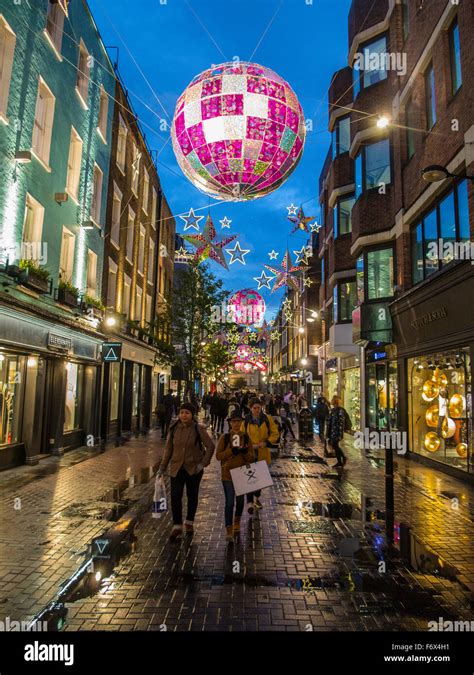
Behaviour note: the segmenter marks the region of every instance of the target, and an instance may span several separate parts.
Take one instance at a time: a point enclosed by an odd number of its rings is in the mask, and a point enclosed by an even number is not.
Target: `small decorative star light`
[[[269,253],[268,254],[271,260],[276,260],[279,254],[279,253],[274,250],[273,250]]]
[[[275,278],[269,275],[266,275],[265,271],[262,271],[260,277],[255,277],[254,280],[258,282],[258,287],[257,291],[264,287],[269,289],[271,288],[270,283],[270,281]]]
[[[296,265],[300,264],[307,265],[307,256],[308,258],[307,247],[303,246],[300,251],[293,251],[296,256],[297,256],[296,261]]]
[[[292,231],[292,234],[296,232],[299,229],[309,233],[309,223],[314,220],[314,217],[306,217],[301,206],[296,216],[289,215],[288,219],[295,224],[295,226]]]
[[[247,264],[246,263],[244,257],[244,256],[250,252],[250,250],[246,250],[241,248],[240,244],[237,240],[233,249],[225,249],[228,254],[230,254],[231,258],[229,262],[231,265],[238,261],[243,265]]]
[[[297,213],[297,205],[296,207],[293,203],[290,207],[287,207],[289,217],[291,215],[296,215]]]
[[[311,278],[307,277],[306,277],[303,282],[305,287],[309,287],[308,288],[312,286],[314,282]]]
[[[187,216],[180,215],[180,218],[185,221],[185,225],[184,230],[185,231],[192,228],[199,232],[199,223],[205,216],[196,216],[194,210],[191,208]]]
[[[221,229],[225,229],[226,228],[230,229],[230,225],[232,221],[227,218],[227,216],[223,219],[218,222],[221,224]]]
[[[182,246],[180,249],[176,250],[176,255],[180,257],[184,257],[188,255],[189,255],[189,251]]]
[[[288,298],[286,298],[283,303],[283,309],[286,309],[291,308],[292,304],[292,301]]]
[[[271,340],[274,341],[279,340],[281,336],[281,334],[279,331],[275,330],[271,332]]]
[[[317,233],[320,231],[321,227],[322,226],[317,223],[315,223],[310,225],[310,229],[312,233]]]
[[[284,311],[284,314],[286,321],[291,321],[291,320],[293,317],[293,312],[290,310],[288,309]]]

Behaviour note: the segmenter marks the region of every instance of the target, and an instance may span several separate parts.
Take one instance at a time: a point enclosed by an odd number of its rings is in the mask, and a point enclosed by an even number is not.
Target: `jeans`
[[[169,416],[161,418],[160,423],[162,434],[162,438],[166,438],[168,432],[172,417]]]
[[[236,496],[234,486],[231,480],[224,480],[222,481],[225,497],[225,526],[228,527],[233,524],[234,510],[234,500],[235,502],[235,516],[238,517],[242,516],[244,505],[244,495]]]
[[[325,418],[317,418],[318,430],[319,437],[322,442],[324,443],[325,435],[325,428],[326,422]]]
[[[198,505],[198,499],[200,483],[203,476],[203,471],[197,474],[189,475],[185,469],[181,468],[175,477],[171,477],[171,505],[173,521],[173,525],[182,525],[182,500],[184,488],[186,484],[187,504],[187,513],[186,520],[193,523]]]
[[[289,431],[294,439],[296,438],[290,421],[288,418],[282,418],[282,424],[284,428],[283,435],[284,440],[286,440],[287,435]]]
[[[222,433],[224,432],[225,416],[218,416],[217,421],[217,429],[216,429],[218,433]]]
[[[335,440],[330,442],[335,452],[337,459],[338,463],[342,464],[344,459],[345,459],[345,456],[339,444],[341,442],[339,441],[335,441]]]

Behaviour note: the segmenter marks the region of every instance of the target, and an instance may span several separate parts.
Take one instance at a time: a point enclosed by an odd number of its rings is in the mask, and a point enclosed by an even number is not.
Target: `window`
[[[352,211],[355,201],[354,195],[347,195],[339,198],[337,202],[336,213],[335,231],[334,236],[337,237],[341,235],[347,234],[352,232]]]
[[[74,265],[75,236],[67,228],[63,227],[61,246],[59,271],[61,280],[71,282],[73,273]]]
[[[409,4],[408,0],[401,0],[402,14],[403,36],[404,41],[406,41],[408,37],[410,30]]]
[[[459,28],[457,18],[452,25],[449,32],[450,57],[451,71],[452,94],[454,95],[461,86],[462,82],[461,57],[460,47]]]
[[[131,287],[131,279],[128,275],[124,274],[123,296],[122,309],[122,313],[129,314],[130,308],[130,299],[131,295],[130,291]]]
[[[407,159],[410,160],[415,153],[415,133],[417,122],[415,105],[413,99],[410,99],[406,107],[406,131],[407,153]]]
[[[103,141],[106,142],[107,138],[108,109],[108,96],[103,86],[101,86],[100,93],[100,99],[98,121],[98,125],[97,129]]]
[[[367,296],[368,300],[379,300],[393,296],[394,292],[394,269],[393,248],[387,248],[367,252],[366,256],[367,264]]]
[[[61,52],[64,24],[64,11],[60,4],[49,1],[48,3],[46,24],[45,33],[48,41],[58,56],[60,57]]]
[[[467,181],[463,180],[459,183],[423,218],[414,227],[411,234],[412,264],[412,275],[413,285],[428,277],[450,262],[454,259],[465,259],[467,251],[465,246],[457,246],[456,243],[470,245],[469,213],[467,189]]]
[[[144,263],[145,241],[146,231],[144,227],[140,225],[139,243],[138,260],[138,273],[143,274],[144,267]]]
[[[150,324],[152,320],[151,312],[152,308],[152,297],[149,293],[146,296],[146,320],[148,324]]]
[[[154,279],[154,265],[155,245],[154,241],[150,239],[149,241],[148,254],[148,266],[147,275],[149,283],[153,283]]]
[[[96,297],[97,293],[97,263],[98,257],[96,253],[88,248],[87,257],[87,277],[86,294],[91,297]]]
[[[83,391],[84,365],[69,362],[66,364],[67,376],[67,380],[65,404],[64,431],[72,431],[81,427],[81,415]]]
[[[337,120],[333,133],[333,159],[340,154],[350,151],[350,117],[346,116]]]
[[[126,124],[121,115],[119,115],[119,126],[117,144],[117,148],[116,161],[117,165],[123,174],[125,172],[126,150],[127,139],[128,131]]]
[[[71,131],[70,144],[68,160],[68,170],[67,175],[66,190],[71,197],[78,203],[78,199],[80,182],[83,144],[82,140],[74,128],[72,128]]]
[[[151,223],[153,229],[156,229],[156,221],[158,220],[157,207],[157,192],[155,188],[153,186],[152,191],[152,202]]]
[[[132,150],[132,180],[131,187],[136,197],[138,194],[138,190],[140,171],[140,167],[141,153],[135,143],[133,143]]]
[[[133,210],[129,207],[128,216],[127,234],[126,251],[126,257],[131,263],[133,259],[133,245],[135,222],[135,214]]]
[[[137,284],[135,290],[135,297],[134,320],[137,321],[141,321],[142,315],[142,303],[143,291],[141,287]]]
[[[363,45],[354,63],[354,78],[359,76],[359,87],[365,89],[387,78],[387,41],[385,35]]]
[[[33,152],[42,163],[47,166],[49,165],[52,131],[53,126],[55,103],[55,98],[50,90],[41,77],[39,83],[33,130],[32,145]]]
[[[120,220],[121,214],[122,194],[114,183],[114,190],[112,206],[111,231],[110,238],[111,236],[111,243],[115,244],[118,247],[120,243]]]
[[[432,63],[428,68],[425,74],[425,84],[426,106],[427,128],[430,131],[436,122],[436,107],[435,84],[435,77]]]
[[[17,443],[21,440],[22,414],[24,399],[22,395],[23,388],[22,386],[26,357],[14,355],[6,353],[1,353],[0,359],[0,446]]]
[[[148,215],[148,207],[149,193],[150,181],[148,171],[144,170],[143,179],[143,188],[142,207],[143,211]]]
[[[96,165],[94,165],[93,178],[92,196],[91,205],[91,210],[90,214],[95,223],[100,224],[102,197],[103,177],[103,173],[100,168]]]
[[[7,120],[7,112],[10,86],[16,39],[15,35],[1,14],[0,16],[0,119]]]
[[[339,310],[338,319],[338,323],[348,322],[352,322],[352,313],[357,305],[357,298],[356,281],[354,280],[343,282],[339,282],[338,287],[339,294],[338,305]]]
[[[116,304],[117,273],[118,266],[109,256],[108,261],[108,274],[107,297],[107,307],[115,308]]]
[[[81,39],[79,49],[79,58],[76,83],[76,90],[83,104],[87,109],[88,102],[90,71],[90,56],[83,41]]]
[[[356,199],[364,191],[384,186],[391,183],[391,164],[390,143],[388,138],[374,143],[363,146],[359,154],[356,159],[355,177],[356,183]]]
[[[44,207],[29,194],[26,194],[25,213],[22,238],[22,248],[21,257],[24,258],[34,260],[38,262],[42,257],[41,250],[42,232],[44,216]]]

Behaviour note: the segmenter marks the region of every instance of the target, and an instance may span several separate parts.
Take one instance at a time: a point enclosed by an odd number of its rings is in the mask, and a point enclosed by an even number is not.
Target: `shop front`
[[[451,474],[458,476],[471,476],[474,480],[472,406],[472,360],[474,352],[474,314],[471,310],[474,302],[474,267],[468,263],[453,264],[412,289],[394,303],[391,308],[394,325],[394,334],[398,347],[398,362],[401,373],[400,385],[406,393],[406,403],[402,412],[408,434],[410,456],[425,463],[433,464]]]
[[[359,358],[354,356],[341,358],[341,391],[342,405],[346,410],[351,420],[353,431],[361,429],[361,380]]]
[[[334,396],[340,396],[339,381],[339,370],[338,357],[335,358],[327,359],[325,365],[325,369],[324,394],[327,400],[330,402]]]
[[[365,367],[366,422],[367,429],[378,431],[393,431],[399,429],[399,402],[398,379],[398,368],[396,358],[396,349],[394,345],[385,345],[372,348],[368,347],[365,351],[366,362]]]
[[[101,343],[98,338],[20,311],[0,307],[0,469],[24,463],[34,464],[47,454],[61,454],[66,450],[84,445],[95,446],[99,439],[98,418],[98,394],[100,386],[100,370],[99,355]]]

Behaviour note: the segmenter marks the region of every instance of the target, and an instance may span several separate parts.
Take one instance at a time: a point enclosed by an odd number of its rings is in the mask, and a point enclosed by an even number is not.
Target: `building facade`
[[[336,291],[337,273],[344,273],[352,285],[347,315],[352,304],[352,342],[360,351],[360,403],[361,426],[370,430],[406,432],[410,456],[465,478],[473,473],[471,370],[473,351],[473,317],[469,309],[474,299],[474,285],[471,250],[474,232],[474,195],[472,181],[474,155],[473,64],[470,40],[474,26],[474,6],[470,3],[435,0],[431,2],[353,0],[349,17],[349,66],[335,74],[329,95],[330,130],[334,133],[331,154],[322,174],[321,204],[325,213],[325,235],[320,250],[328,286],[321,298],[328,325],[341,318],[341,289]],[[342,391],[339,383],[326,367],[326,388]],[[337,311],[328,314],[327,307],[336,301]],[[331,364],[341,376],[341,367],[332,360]]]
[[[6,467],[25,462],[34,463],[45,453],[61,453],[65,449],[88,443],[95,444],[99,434],[97,409],[100,396],[100,348],[102,340],[98,330],[100,319],[101,271],[104,252],[104,226],[114,106],[114,73],[91,15],[83,0],[51,2],[15,3],[0,0],[0,236],[1,241],[0,340],[0,467]]]

